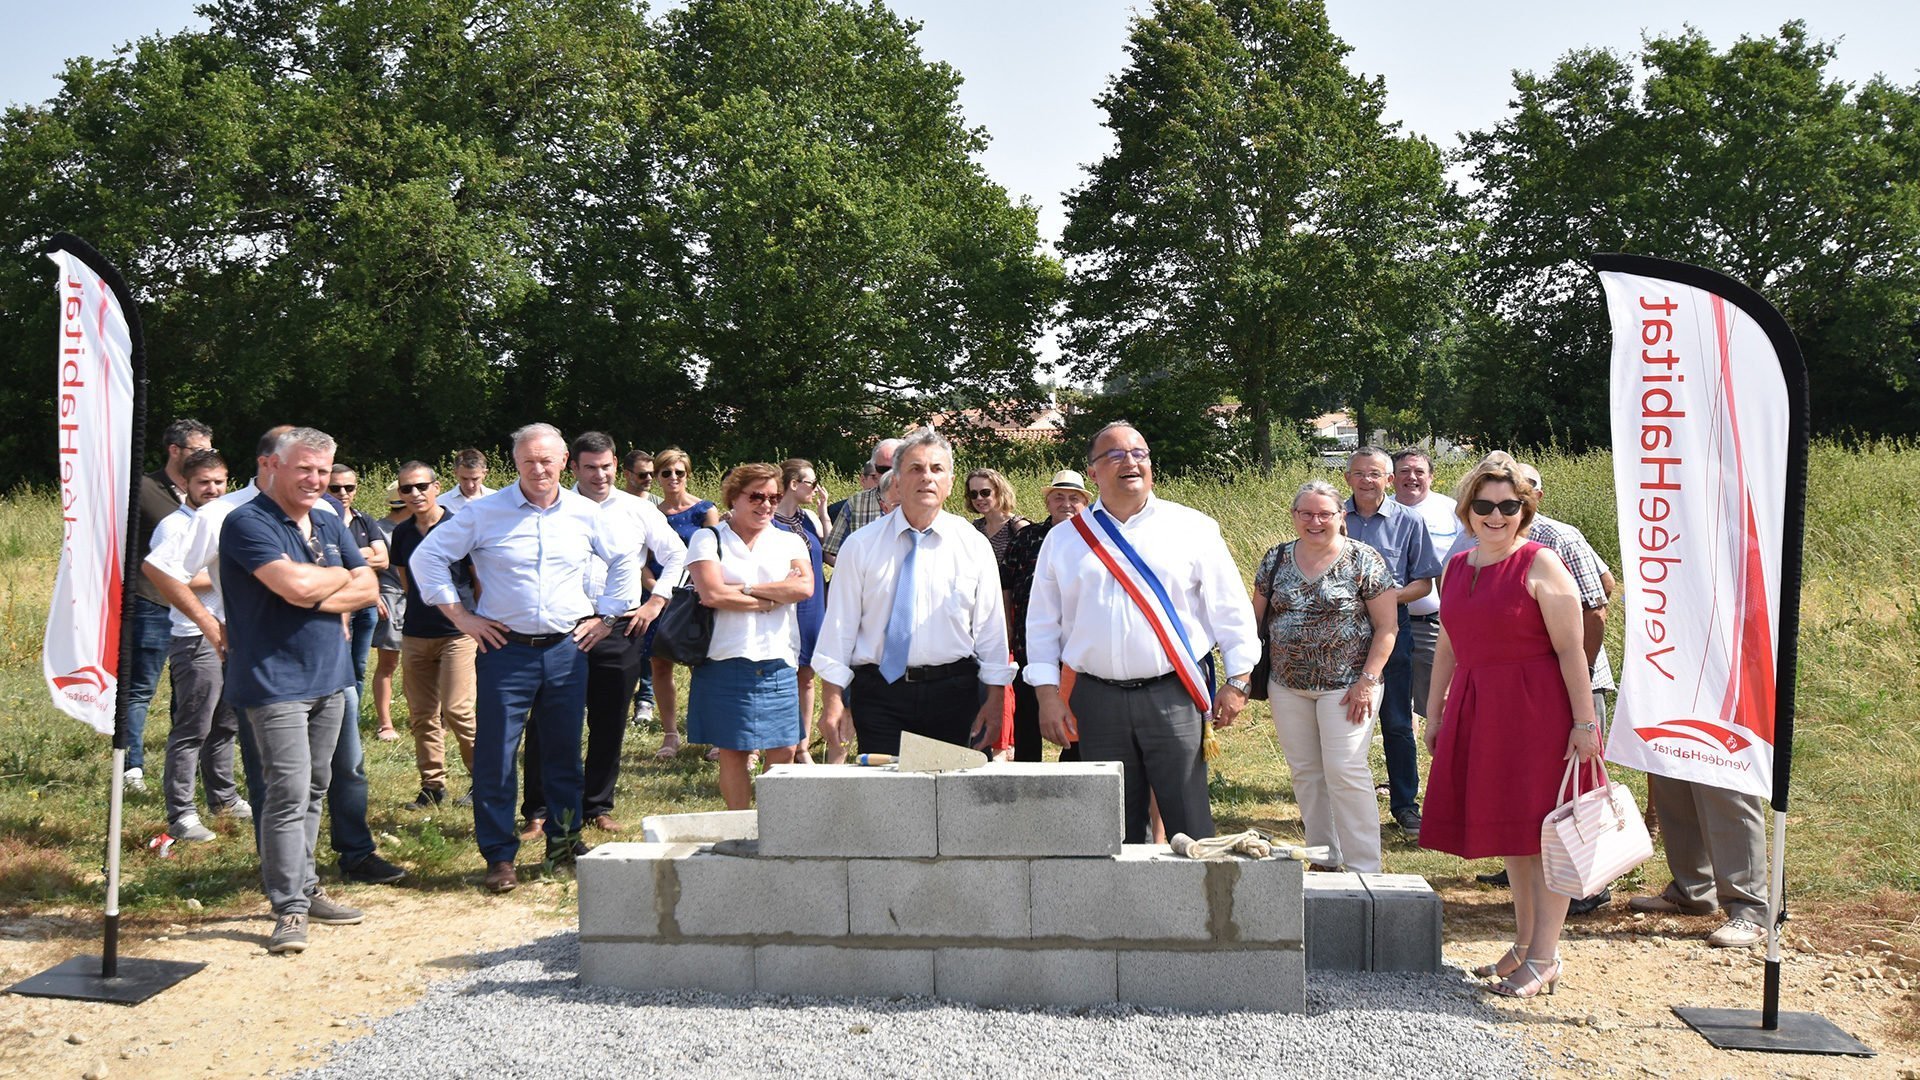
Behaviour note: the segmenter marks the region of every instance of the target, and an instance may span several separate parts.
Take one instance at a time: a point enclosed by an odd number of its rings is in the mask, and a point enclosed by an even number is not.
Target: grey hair
[[[897,454],[903,440],[898,438],[887,438],[876,443],[870,455],[866,468],[866,474],[871,475],[878,471],[880,459],[883,453]]]
[[[333,437],[317,429],[308,427],[293,427],[284,432],[276,439],[273,454],[283,464],[289,463],[294,449],[304,449],[329,455],[335,452],[337,444]]]
[[[1087,453],[1087,461],[1090,466],[1095,460],[1093,448],[1097,446],[1103,436],[1110,430],[1124,428],[1140,434],[1139,429],[1129,421],[1123,419],[1109,422],[1099,429],[1089,441]]]
[[[932,427],[921,427],[909,433],[905,438],[898,440],[895,450],[895,463],[909,452],[920,447],[931,447],[944,451],[951,461],[954,452],[949,441]]]
[[[1351,469],[1354,461],[1362,457],[1377,457],[1386,463],[1390,473],[1393,466],[1393,456],[1383,448],[1372,445],[1365,445],[1358,448],[1348,455],[1348,468]]]
[[[1332,484],[1322,479],[1311,479],[1302,484],[1296,491],[1290,504],[1290,510],[1298,510],[1301,499],[1309,495],[1320,495],[1332,499],[1336,506],[1336,517],[1342,537],[1347,535],[1346,516],[1340,509],[1343,505],[1343,498]]]
[[[544,423],[534,423],[523,426],[511,434],[511,453],[517,455],[519,448],[524,442],[541,438],[550,438],[559,442],[564,449],[567,445],[567,441],[560,431],[552,425]]]

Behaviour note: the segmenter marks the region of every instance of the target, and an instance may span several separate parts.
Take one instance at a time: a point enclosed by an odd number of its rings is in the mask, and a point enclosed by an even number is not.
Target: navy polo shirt
[[[358,568],[366,564],[338,515],[315,511],[307,515],[314,540],[312,547],[291,519],[263,492],[228,515],[220,533],[219,569],[228,620],[228,656],[224,694],[229,705],[240,708],[321,698],[348,687],[354,680],[341,615],[298,607],[286,601],[255,576],[256,569],[283,557],[302,563]]]
[[[1345,502],[1348,535],[1376,549],[1385,560],[1397,589],[1412,581],[1440,577],[1443,564],[1434,553],[1427,524],[1419,513],[1387,496],[1374,516],[1365,516],[1359,512],[1351,496]]]

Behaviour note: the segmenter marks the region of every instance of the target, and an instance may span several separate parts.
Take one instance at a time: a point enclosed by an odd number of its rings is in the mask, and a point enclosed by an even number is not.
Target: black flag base
[[[8,992],[20,995],[136,1005],[184,980],[206,967],[206,963],[127,957],[117,957],[114,976],[104,976],[101,956],[76,956],[8,988]]]
[[[1717,1049],[1872,1057],[1877,1053],[1818,1014],[1802,1012],[1779,1012],[1777,1028],[1764,1029],[1761,1010],[1676,1007],[1672,1011]]]

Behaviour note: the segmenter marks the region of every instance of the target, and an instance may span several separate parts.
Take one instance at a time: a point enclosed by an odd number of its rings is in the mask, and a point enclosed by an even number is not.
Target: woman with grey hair
[[[1323,870],[1345,866],[1357,872],[1374,873],[1382,869],[1379,813],[1367,755],[1381,694],[1381,677],[1397,636],[1396,592],[1385,560],[1373,547],[1347,537],[1340,495],[1323,480],[1303,484],[1292,501],[1291,514],[1297,540],[1276,545],[1264,557],[1255,575],[1253,607],[1271,650],[1270,702],[1276,735],[1288,763],[1309,846],[1325,845],[1333,852]]]

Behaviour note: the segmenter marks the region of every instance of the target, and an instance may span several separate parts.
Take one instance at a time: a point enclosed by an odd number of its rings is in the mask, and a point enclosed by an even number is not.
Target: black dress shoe
[[[1612,899],[1610,888],[1603,888],[1601,891],[1591,896],[1575,899],[1570,902],[1568,909],[1568,916],[1575,916],[1587,914],[1610,903]]]
[[[365,884],[391,884],[399,882],[407,874],[404,869],[384,859],[376,853],[368,856],[350,866],[343,862],[340,868],[342,877],[349,882]]]
[[[549,868],[573,863],[578,856],[586,854],[590,849],[576,834],[570,837],[558,838],[551,838],[547,840],[544,864]]]
[[[1483,884],[1501,887],[1509,887],[1509,880],[1507,872],[1504,868],[1496,872],[1475,874],[1475,880]]]

